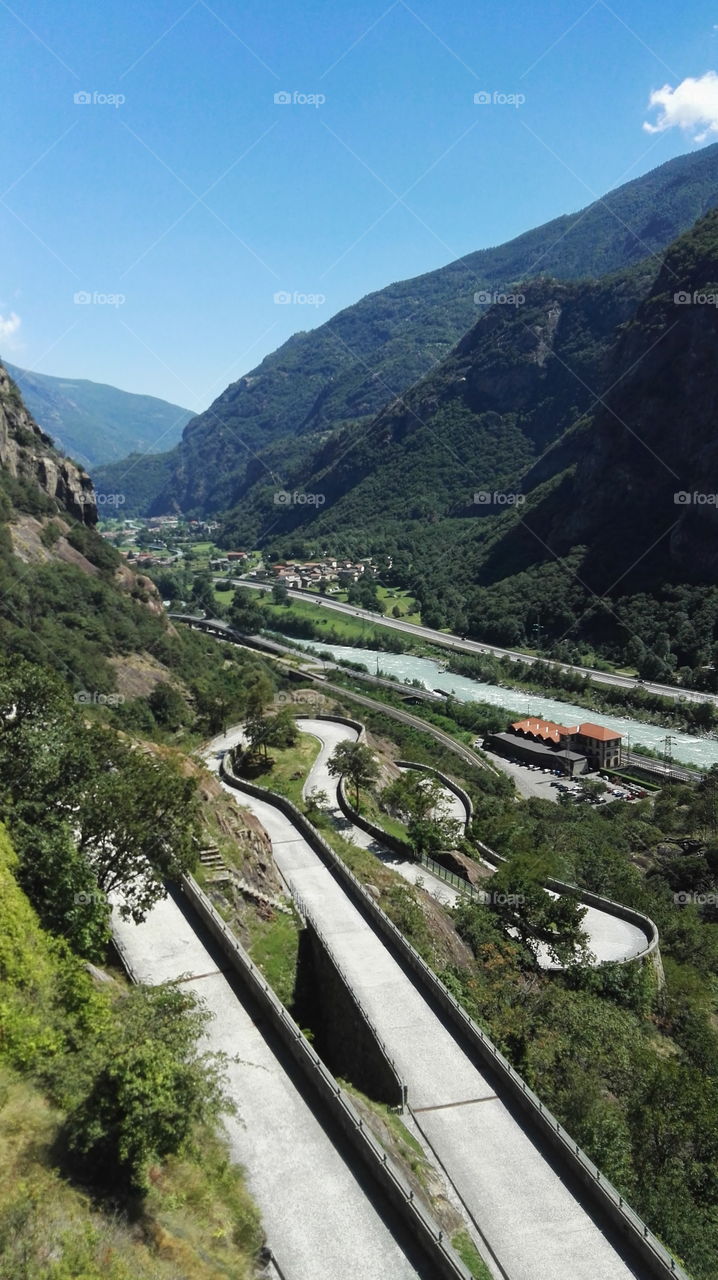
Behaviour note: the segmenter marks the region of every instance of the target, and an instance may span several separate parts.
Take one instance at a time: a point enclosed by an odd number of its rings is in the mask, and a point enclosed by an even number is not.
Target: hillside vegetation
[[[211,1087],[219,1066],[192,1055],[202,1019],[191,997],[178,991],[132,991],[108,972],[88,971],[64,940],[46,934],[16,880],[18,862],[4,827],[0,826],[0,1026],[0,1272],[5,1280],[179,1280],[215,1280],[219,1274],[250,1280],[262,1234],[240,1173],[229,1164],[211,1125],[219,1099]],[[175,1110],[180,1091],[183,1099],[181,1117]]]

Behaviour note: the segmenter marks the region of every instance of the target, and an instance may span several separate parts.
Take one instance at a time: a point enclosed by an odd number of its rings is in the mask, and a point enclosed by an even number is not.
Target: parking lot
[[[495,766],[513,778],[518,791],[524,798],[537,798],[557,802],[561,796],[567,794],[579,802],[601,805],[616,800],[634,801],[643,797],[647,793],[634,784],[615,783],[602,778],[598,774],[582,775],[582,779],[603,782],[607,790],[598,798],[589,797],[582,784],[582,780],[569,778],[560,770],[554,770],[509,759],[494,752],[482,748]],[[481,741],[477,740],[476,746],[482,747]]]

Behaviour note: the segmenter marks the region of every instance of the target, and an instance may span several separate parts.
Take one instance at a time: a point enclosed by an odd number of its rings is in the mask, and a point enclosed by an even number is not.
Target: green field
[[[323,638],[328,643],[346,644],[359,647],[394,648],[397,644],[397,632],[367,619],[352,617],[306,600],[292,600],[290,605],[275,605],[269,596],[261,596],[260,602],[267,615],[267,626],[278,631],[285,630],[282,623],[291,617],[305,619],[313,623],[316,629],[316,636],[305,638],[320,646]],[[401,640],[401,650],[427,651],[427,644],[409,635],[402,635]]]

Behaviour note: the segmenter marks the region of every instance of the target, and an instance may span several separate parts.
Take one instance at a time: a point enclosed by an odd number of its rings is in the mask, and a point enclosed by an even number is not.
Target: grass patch
[[[386,615],[417,625],[421,625],[421,616],[416,607],[416,602],[407,591],[377,585],[377,595],[382,604]]]
[[[9,1069],[0,1070],[0,1273],[4,1280],[200,1280],[217,1280],[218,1276],[249,1280],[254,1274],[254,1258],[263,1240],[258,1215],[245,1189],[240,1171],[229,1163],[221,1143],[209,1133],[201,1134],[201,1164],[188,1159],[173,1159],[151,1170],[152,1185],[139,1217],[132,1220],[113,1210],[104,1211],[88,1194],[61,1177],[52,1165],[51,1151],[63,1114],[52,1108],[38,1088]]]
[[[271,747],[270,768],[255,777],[258,785],[267,787],[287,797],[300,808],[303,804],[302,789],[305,780],[318,755],[321,748],[319,741],[311,735],[300,733],[294,746],[282,749]]]
[[[467,1231],[458,1231],[452,1238],[452,1245],[456,1252],[471,1272],[475,1280],[492,1280],[491,1273],[478,1252]]]
[[[312,634],[301,637],[320,644],[323,639],[325,643],[352,645],[356,647],[398,650],[396,630],[381,625],[379,614],[376,623],[363,618],[353,617],[323,605],[306,600],[292,600],[290,605],[276,605],[264,594],[259,600],[267,616],[267,626],[291,634],[293,622],[312,623]],[[427,652],[427,644],[410,635],[402,635],[400,651]]]
[[[299,931],[296,916],[277,913],[271,921],[265,921],[257,917],[247,924],[250,940],[247,948],[252,958],[283,1004],[290,1009],[294,999],[299,943]]]
[[[359,811],[363,816],[380,827],[389,834],[402,841],[409,843],[407,828],[401,821],[390,815],[381,808],[375,796],[365,791],[361,793]]]

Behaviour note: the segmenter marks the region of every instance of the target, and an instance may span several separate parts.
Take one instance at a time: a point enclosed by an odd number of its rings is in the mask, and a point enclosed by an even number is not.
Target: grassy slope
[[[82,1189],[65,1180],[53,1166],[52,1147],[63,1119],[63,1111],[51,1103],[41,1083],[55,1059],[81,1044],[98,1020],[112,1016],[112,998],[122,992],[118,984],[96,990],[81,965],[41,929],[31,906],[14,879],[15,855],[4,829],[0,827],[0,1015],[3,1032],[0,1042],[0,1274],[4,1280],[183,1280],[249,1279],[253,1273],[253,1256],[262,1238],[258,1218],[239,1171],[227,1162],[222,1146],[212,1134],[202,1134],[202,1160],[174,1159],[152,1169],[152,1187],[139,1217],[132,1221],[98,1204]]]

